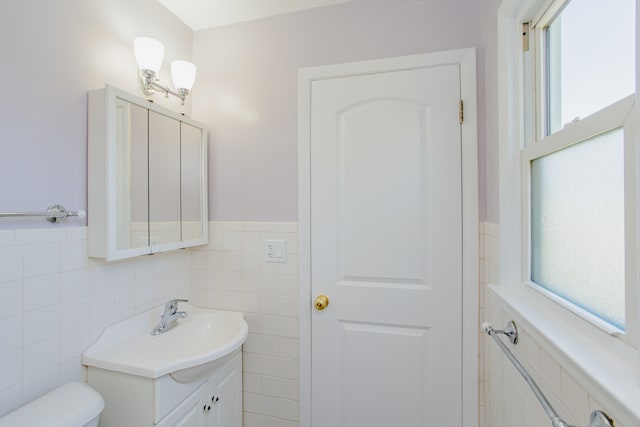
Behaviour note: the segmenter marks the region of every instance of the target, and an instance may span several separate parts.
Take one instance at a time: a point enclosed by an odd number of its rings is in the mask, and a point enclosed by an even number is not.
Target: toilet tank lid
[[[10,413],[0,419],[0,427],[11,426],[39,426],[60,427],[83,426],[98,416],[104,408],[104,401],[99,393],[86,384],[78,382],[73,382],[64,385]]]

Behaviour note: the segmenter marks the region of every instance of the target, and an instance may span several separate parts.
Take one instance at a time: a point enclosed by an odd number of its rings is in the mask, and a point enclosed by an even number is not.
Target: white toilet
[[[97,427],[100,414],[104,407],[104,401],[99,393],[84,383],[72,382],[60,387],[0,418],[0,427]]]

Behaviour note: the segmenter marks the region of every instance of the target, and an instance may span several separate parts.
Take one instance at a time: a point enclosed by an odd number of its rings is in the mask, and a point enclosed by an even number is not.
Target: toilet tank
[[[72,382],[60,387],[0,418],[0,427],[82,427],[97,426],[99,416],[104,407],[104,402],[100,394],[86,384],[77,382]]]

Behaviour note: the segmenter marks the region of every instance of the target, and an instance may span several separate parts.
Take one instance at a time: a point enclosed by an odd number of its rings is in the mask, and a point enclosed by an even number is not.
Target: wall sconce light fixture
[[[163,92],[167,98],[170,94],[181,99],[183,105],[186,97],[189,93],[195,81],[196,71],[196,66],[190,62],[181,60],[171,61],[171,72],[173,81],[176,88],[177,92],[172,91],[169,87],[160,83],[158,77],[158,73],[163,61],[164,53],[164,47],[162,43],[152,38],[146,37],[136,37],[134,40],[134,52],[140,75],[142,89],[145,95],[152,95],[158,91]]]

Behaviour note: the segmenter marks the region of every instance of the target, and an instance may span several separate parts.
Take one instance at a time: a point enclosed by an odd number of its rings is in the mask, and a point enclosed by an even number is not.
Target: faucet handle
[[[165,304],[165,312],[171,310],[174,315],[177,310],[179,301],[180,302],[187,302],[190,300],[184,299],[172,299]]]

